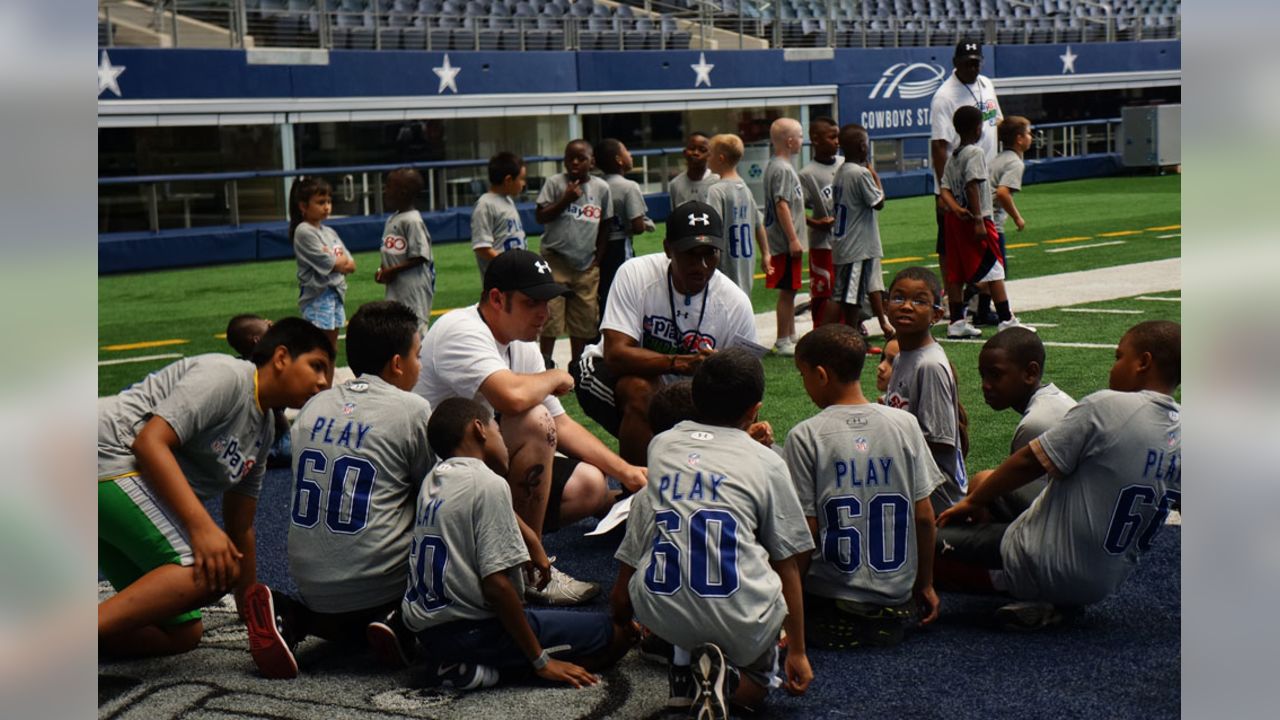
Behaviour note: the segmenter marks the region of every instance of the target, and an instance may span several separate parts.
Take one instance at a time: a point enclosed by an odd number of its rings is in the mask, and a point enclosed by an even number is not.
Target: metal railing
[[[1020,16],[997,18],[985,8],[957,17],[938,18],[921,15],[874,16],[861,0],[823,0],[805,5],[805,18],[780,0],[688,0],[681,6],[650,2],[630,4],[577,0],[565,14],[513,15],[502,3],[490,3],[488,15],[399,11],[388,0],[372,0],[365,11],[344,10],[337,0],[317,0],[307,8],[280,1],[249,6],[246,0],[155,0],[147,26],[156,44],[175,47],[210,44],[209,33],[191,38],[193,21],[225,29],[224,46],[361,49],[462,50],[655,50],[696,48],[846,48],[947,46],[964,37],[978,37],[988,44],[1032,44],[1181,38],[1181,14],[1118,15],[1109,4],[1088,0],[1072,0],[1072,13],[1031,17],[1025,9],[1036,6],[1023,0],[1009,0]],[[122,41],[116,22],[136,21],[138,3],[125,0],[99,0],[99,43],[109,47]]]
[[[133,230],[162,230],[221,225],[240,226],[246,223],[280,221],[287,216],[287,181],[304,175],[324,177],[334,188],[334,216],[383,215],[382,185],[385,172],[407,166],[419,169],[427,183],[419,207],[428,211],[471,205],[488,187],[484,159],[460,160],[191,174],[173,174],[98,178],[99,233]],[[1037,139],[1027,159],[1050,159],[1119,151],[1119,118],[1036,124]],[[877,168],[887,172],[910,172],[930,167],[927,132],[880,135],[871,141],[871,156]],[[637,165],[628,176],[640,183],[644,193],[666,192],[670,179],[683,171],[682,147],[632,150]],[[527,156],[529,186],[520,201],[533,200],[545,178],[561,171],[561,156]],[[762,147],[763,141],[748,147]]]

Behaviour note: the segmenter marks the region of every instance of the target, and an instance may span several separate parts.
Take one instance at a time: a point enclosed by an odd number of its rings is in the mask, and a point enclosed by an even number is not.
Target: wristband
[[[538,657],[531,662],[532,666],[535,671],[539,671],[547,667],[550,661],[550,653],[544,648]]]

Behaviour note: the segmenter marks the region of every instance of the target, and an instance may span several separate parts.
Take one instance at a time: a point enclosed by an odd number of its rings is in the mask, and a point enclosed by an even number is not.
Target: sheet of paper
[[[629,515],[631,502],[633,496],[628,496],[614,504],[607,514],[592,531],[585,533],[586,536],[594,536],[606,534],[626,520]]]
[[[750,352],[758,358],[764,356],[769,353],[769,348],[759,344],[744,336],[739,334],[734,336],[726,347],[740,347]]]

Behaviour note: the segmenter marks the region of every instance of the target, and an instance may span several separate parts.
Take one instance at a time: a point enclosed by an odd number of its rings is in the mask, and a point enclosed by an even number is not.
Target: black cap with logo
[[[521,249],[512,249],[501,253],[489,263],[484,276],[484,289],[486,293],[491,289],[497,289],[504,292],[519,291],[537,300],[548,300],[566,295],[571,292],[569,288],[556,282],[547,261],[535,253]]]
[[[719,248],[723,235],[721,219],[717,211],[708,204],[693,200],[685,203],[674,209],[667,221],[667,239],[673,252],[680,252],[704,245],[713,246]]]
[[[970,40],[962,40],[956,45],[954,57],[956,59],[975,57],[979,59],[983,57],[981,42]]]

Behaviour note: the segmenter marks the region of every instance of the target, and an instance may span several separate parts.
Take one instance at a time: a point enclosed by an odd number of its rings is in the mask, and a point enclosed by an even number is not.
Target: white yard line
[[[1181,233],[1173,233],[1169,234],[1164,234],[1156,236],[1159,239],[1168,239],[1179,238],[1182,236]]]
[[[1177,302],[1181,303],[1182,299],[1181,297],[1159,297],[1142,295],[1135,298],[1136,300],[1145,301]]]
[[[1080,250],[1125,244],[1128,241],[1120,240],[1106,242],[1089,244],[1085,245],[1078,245],[1049,249],[1045,250],[1046,253],[1058,253],[1075,251]]]
[[[1113,344],[1044,341],[1042,345],[1053,347],[1079,348],[1092,349],[1105,349],[1114,350],[1117,346]],[[979,337],[970,339],[950,338],[939,338],[940,342],[960,344],[976,344],[986,339]]]
[[[97,366],[103,366],[118,365],[161,360],[174,359],[184,357],[179,353],[168,353],[164,354],[160,354],[98,361]]]
[[[1119,314],[1126,315],[1143,314],[1143,310],[1121,309],[1089,308],[1060,308],[1061,313],[1062,312],[1096,314]]]

